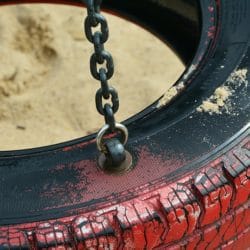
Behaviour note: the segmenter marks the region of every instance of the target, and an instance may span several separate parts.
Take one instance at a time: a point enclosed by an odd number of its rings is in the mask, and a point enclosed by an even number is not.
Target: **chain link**
[[[85,0],[86,2],[88,16],[86,17],[84,27],[85,25],[85,34],[89,42],[91,42],[94,46],[94,52],[90,59],[90,70],[93,77],[101,83],[101,87],[96,93],[96,107],[99,113],[104,116],[106,125],[104,127],[104,131],[108,131],[113,132],[116,130],[122,131],[127,139],[127,129],[121,124],[116,123],[114,115],[118,111],[119,107],[119,99],[117,91],[113,87],[109,86],[108,80],[113,76],[114,72],[114,64],[112,55],[104,49],[104,43],[108,40],[109,36],[109,31],[108,24],[106,19],[100,12],[100,7],[103,0]],[[98,145],[99,150],[104,151],[103,145]],[[98,141],[102,142],[102,138],[97,138],[97,145]],[[108,100],[105,104],[104,100]],[[104,134],[99,132],[102,136]]]

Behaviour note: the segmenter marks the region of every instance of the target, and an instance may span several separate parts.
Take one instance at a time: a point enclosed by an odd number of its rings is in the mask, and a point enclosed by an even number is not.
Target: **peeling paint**
[[[248,158],[242,154],[242,148],[249,144],[249,136],[238,145],[230,150],[222,156],[208,163],[196,173],[192,172],[182,176],[177,181],[156,184],[153,189],[132,198],[127,197],[124,201],[117,200],[117,196],[112,198],[116,201],[112,204],[108,203],[100,208],[97,206],[89,211],[83,211],[79,210],[73,215],[44,222],[36,222],[17,225],[4,226],[0,227],[0,247],[5,248],[6,245],[11,249],[54,249],[58,250],[67,248],[68,249],[120,249],[121,243],[128,249],[154,249],[164,244],[175,244],[176,248],[184,242],[189,242],[192,250],[197,243],[195,235],[205,237],[200,240],[197,248],[202,249],[206,243],[207,230],[218,236],[213,243],[214,248],[218,248],[224,241],[224,237],[235,238],[244,230],[249,228],[249,188],[250,182],[245,179],[248,169],[247,164]],[[238,227],[231,227],[235,230],[218,230],[218,228],[228,228],[236,222]],[[243,171],[237,172],[239,161],[243,163]],[[148,150],[144,149],[141,153],[147,156]],[[142,159],[144,163],[148,163],[147,159]],[[240,247],[236,249],[245,249],[245,247]],[[72,247],[68,247],[69,241]]]
[[[159,154],[153,155],[147,147],[138,148],[138,160],[134,169],[126,175],[122,176],[110,176],[99,170],[96,166],[96,161],[84,160],[70,164],[61,164],[51,171],[51,175],[56,179],[62,176],[66,173],[72,175],[72,182],[54,182],[49,185],[45,185],[43,190],[39,195],[44,199],[53,199],[54,196],[61,200],[60,205],[54,206],[52,208],[62,208],[62,207],[85,203],[91,201],[87,206],[91,206],[92,200],[103,202],[106,198],[106,201],[110,200],[112,202],[114,199],[114,194],[119,192],[121,197],[125,196],[125,193],[129,193],[129,195],[134,196],[137,191],[146,190],[152,180],[152,176],[157,179],[173,171],[186,163],[186,159],[179,155],[178,156],[169,154],[167,156]],[[127,190],[128,186],[134,188],[133,193]],[[46,210],[52,209],[51,207],[47,207]],[[159,170],[155,173],[156,168]],[[116,197],[116,201],[120,198]]]

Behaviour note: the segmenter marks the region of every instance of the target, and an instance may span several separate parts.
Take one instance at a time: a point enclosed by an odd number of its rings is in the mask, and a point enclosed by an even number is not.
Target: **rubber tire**
[[[165,1],[158,2],[150,0],[116,1],[105,1],[107,8],[149,27],[163,39],[167,39],[186,63],[190,62],[187,70],[175,85],[186,87],[172,101],[160,107],[157,102],[126,122],[130,132],[128,147],[134,158],[134,170],[122,176],[111,176],[104,173],[96,167],[96,153],[94,135],[57,145],[36,149],[0,153],[0,249],[239,249],[248,249],[250,245],[250,127],[250,85],[246,83],[250,78],[248,71],[245,79],[236,75],[241,70],[249,71],[250,65],[249,35],[250,11],[250,2],[246,0],[200,0],[201,15],[180,14],[177,7],[186,4],[193,10],[197,7],[192,0],[178,1],[170,9],[164,6]],[[227,86],[234,90],[230,100],[233,110],[231,114],[222,109],[222,114],[198,112],[197,108],[221,86]],[[174,28],[165,22],[170,17],[177,22]],[[22,3],[27,1],[8,1],[1,0],[1,4]],[[79,4],[80,1],[55,1],[59,3]],[[199,27],[199,17],[203,25]],[[195,49],[195,57],[190,61]]]

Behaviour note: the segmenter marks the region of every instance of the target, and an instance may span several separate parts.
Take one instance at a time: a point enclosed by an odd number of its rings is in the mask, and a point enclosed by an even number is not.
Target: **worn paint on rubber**
[[[179,249],[183,247],[187,249],[214,249],[220,247],[224,249],[248,249],[250,238],[250,141],[249,134],[236,146],[214,160],[206,164],[198,173],[192,172],[171,184],[167,183],[141,196],[116,205],[108,205],[102,209],[90,212],[49,221],[2,227],[0,229],[0,249],[26,248],[31,249],[148,249]]]

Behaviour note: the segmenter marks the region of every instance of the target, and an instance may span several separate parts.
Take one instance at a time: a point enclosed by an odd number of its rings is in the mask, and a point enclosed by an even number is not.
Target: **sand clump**
[[[232,115],[236,115],[235,111],[234,113],[234,108],[230,98],[233,94],[234,93],[236,88],[242,87],[245,88],[248,86],[248,82],[247,77],[248,70],[244,68],[245,69],[239,69],[233,72],[227,80],[225,84],[222,86],[216,89],[213,95],[202,103],[197,109],[198,112],[206,112],[210,114],[222,114],[223,112]]]
[[[232,85],[235,85],[239,87],[243,85],[245,86],[243,87],[247,87],[248,86],[248,82],[247,77],[248,69],[246,68],[242,68],[244,69],[239,69],[233,72],[228,79],[227,82],[228,83]]]
[[[207,112],[210,114],[216,113],[217,114],[221,114],[224,107],[225,111],[227,108],[226,103],[228,99],[232,94],[232,93],[228,87],[224,86],[217,88],[213,95],[207,100],[203,102],[201,106],[197,108],[197,111],[200,112]]]
[[[2,141],[0,149],[5,150],[35,147],[58,143],[80,137],[98,130],[104,123],[103,118],[96,112],[94,97],[96,91],[101,85],[90,76],[89,67],[89,58],[93,51],[93,46],[85,39],[83,31],[83,19],[86,14],[86,9],[66,6],[34,4],[1,7],[0,24],[0,128]],[[120,95],[121,106],[116,119],[121,121],[140,111],[159,97],[175,82],[184,70],[184,66],[171,50],[158,39],[142,29],[117,17],[107,15],[110,27],[110,38],[105,48],[114,55],[115,69],[115,75],[110,82],[118,91]]]

